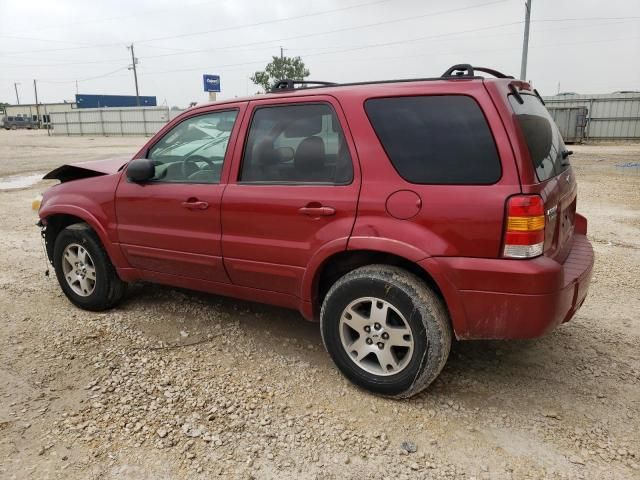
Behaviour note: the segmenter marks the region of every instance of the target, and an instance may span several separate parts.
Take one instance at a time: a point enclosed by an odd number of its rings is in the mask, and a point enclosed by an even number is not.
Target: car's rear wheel
[[[355,384],[374,393],[397,397],[409,397],[426,388],[439,374],[447,360],[451,344],[451,328],[446,310],[441,300],[420,278],[401,268],[384,265],[372,265],[359,268],[345,275],[334,284],[325,297],[321,312],[321,330],[325,346],[341,372]]]
[[[126,283],[120,280],[97,235],[87,224],[79,223],[70,226],[61,231],[57,237],[54,246],[53,261],[57,279],[63,291],[69,300],[77,306],[86,310],[99,311],[113,307],[122,300],[126,291]]]

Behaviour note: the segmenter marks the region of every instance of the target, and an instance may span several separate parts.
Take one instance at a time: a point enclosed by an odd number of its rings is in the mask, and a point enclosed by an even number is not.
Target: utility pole
[[[281,45],[280,47],[280,59],[283,60],[283,53],[284,49]]]
[[[76,91],[76,96],[79,92],[78,85],[78,81],[76,79],[75,83]]]
[[[34,89],[36,108],[36,112],[38,128],[40,128],[40,115],[38,98],[37,89],[37,83],[35,78],[33,82],[34,84]]]
[[[530,23],[531,5],[532,0],[526,0],[525,6],[526,10],[525,17],[525,26],[523,44],[520,80],[526,81],[527,59],[528,54],[529,32]]]
[[[19,105],[20,103],[18,92],[17,85],[21,85],[20,84],[19,82],[14,82],[14,87],[16,95],[17,104]]]
[[[137,74],[136,65],[138,61],[134,54],[134,46],[132,42],[131,46],[126,47],[131,50],[132,64],[129,68],[129,70],[133,70],[134,76],[136,95],[136,102],[137,106],[140,106],[140,103],[139,92]]]

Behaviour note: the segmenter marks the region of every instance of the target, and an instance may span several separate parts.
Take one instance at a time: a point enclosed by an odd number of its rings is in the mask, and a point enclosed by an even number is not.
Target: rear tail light
[[[509,198],[507,202],[503,257],[520,259],[537,257],[543,253],[545,233],[545,225],[544,206],[542,198],[537,195],[518,195]]]

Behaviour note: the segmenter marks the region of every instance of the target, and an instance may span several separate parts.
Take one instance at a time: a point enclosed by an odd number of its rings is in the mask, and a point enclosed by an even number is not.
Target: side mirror
[[[127,177],[130,181],[138,183],[139,182],[143,182],[151,179],[155,174],[155,168],[151,160],[144,158],[139,159],[135,159],[130,162],[127,167],[126,172]]]

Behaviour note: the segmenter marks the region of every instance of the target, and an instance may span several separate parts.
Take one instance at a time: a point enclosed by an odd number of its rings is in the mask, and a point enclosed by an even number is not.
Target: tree
[[[267,93],[276,81],[285,79],[302,80],[310,74],[309,70],[305,67],[304,63],[300,57],[282,57],[273,56],[271,62],[266,67],[264,71],[258,71],[250,78],[253,83],[262,87]]]

